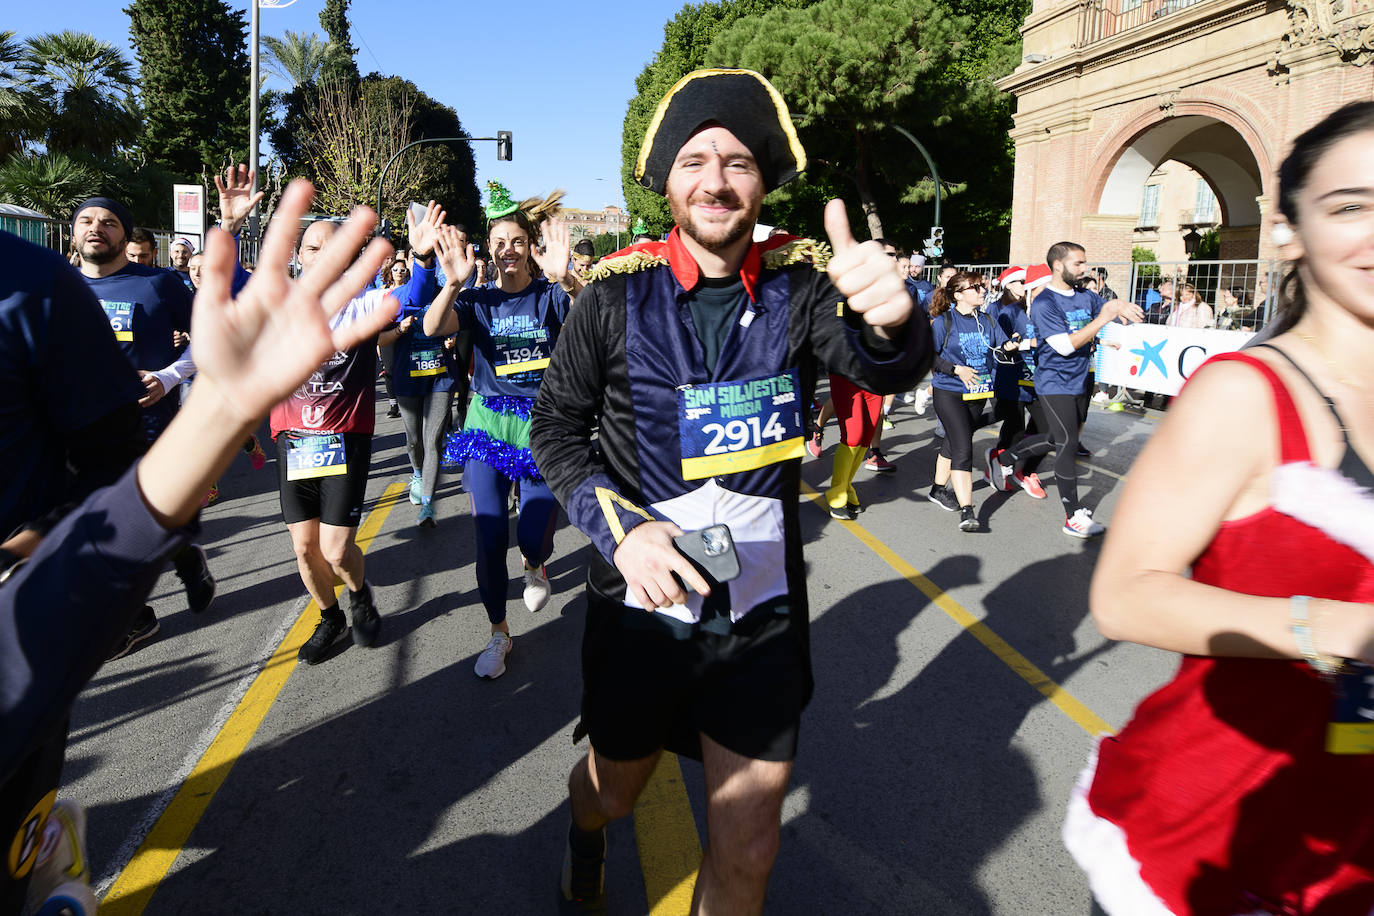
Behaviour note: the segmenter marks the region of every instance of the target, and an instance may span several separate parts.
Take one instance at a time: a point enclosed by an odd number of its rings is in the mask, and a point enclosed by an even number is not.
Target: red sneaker
[[[1042,499],[1046,498],[1046,492],[1039,480],[1038,475],[1034,473],[1028,474],[1024,474],[1021,472],[1015,472],[1015,481],[1032,497],[1036,499]]]
[[[823,430],[819,427],[814,430],[812,437],[807,441],[806,446],[808,452],[814,458],[819,458],[823,447]]]

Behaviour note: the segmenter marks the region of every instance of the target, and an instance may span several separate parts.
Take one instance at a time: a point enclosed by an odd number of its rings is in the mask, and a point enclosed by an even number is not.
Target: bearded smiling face
[[[706,127],[694,133],[678,152],[667,178],[665,192],[674,221],[682,231],[708,251],[721,251],[750,236],[759,216],[765,191],[763,178],[753,154],[727,129],[718,125]]]

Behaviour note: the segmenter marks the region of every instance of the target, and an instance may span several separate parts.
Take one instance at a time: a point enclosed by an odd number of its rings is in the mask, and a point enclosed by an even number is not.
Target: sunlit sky
[[[410,79],[429,95],[454,108],[470,136],[494,136],[499,129],[514,132],[514,162],[497,162],[494,143],[474,144],[479,189],[490,179],[500,180],[518,198],[565,187],[565,206],[590,209],[624,202],[619,177],[622,122],[627,101],[634,94],[634,79],[661,45],[664,25],[685,5],[681,0],[642,0],[607,3],[556,3],[549,0],[463,4],[433,0],[386,3],[375,0],[354,0],[350,13],[359,69],[365,74],[374,70]],[[133,62],[127,18],[121,0],[68,0],[60,4],[7,2],[0,28],[15,30],[19,39],[68,28],[89,32],[125,50]],[[325,0],[299,0],[290,8],[260,10],[262,35],[281,35],[287,30],[324,33],[317,18]],[[250,0],[228,0],[230,7],[249,11]],[[270,77],[268,87],[287,88],[278,78]]]

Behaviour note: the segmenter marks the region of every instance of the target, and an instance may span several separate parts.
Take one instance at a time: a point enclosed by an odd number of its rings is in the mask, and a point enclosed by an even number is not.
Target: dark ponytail
[[[952,307],[955,300],[956,291],[968,285],[986,282],[982,274],[971,271],[956,271],[946,282],[944,286],[938,288],[933,292],[929,313],[932,318],[938,317]]]

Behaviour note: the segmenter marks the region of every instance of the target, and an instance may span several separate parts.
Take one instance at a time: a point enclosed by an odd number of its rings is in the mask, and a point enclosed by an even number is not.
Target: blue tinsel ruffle
[[[496,413],[513,415],[522,420],[527,420],[531,418],[534,399],[517,396],[487,396],[483,395],[483,403],[488,409]]]
[[[444,449],[443,466],[449,469],[460,468],[469,460],[481,461],[512,480],[527,479],[537,482],[543,481],[531,452],[494,439],[481,429],[466,429],[449,435]],[[498,399],[488,399],[488,404]]]

